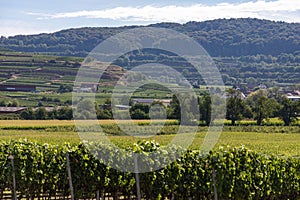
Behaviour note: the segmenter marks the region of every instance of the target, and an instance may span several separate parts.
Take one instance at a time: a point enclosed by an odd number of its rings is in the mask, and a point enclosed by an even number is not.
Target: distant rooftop
[[[0,113],[14,113],[19,112],[26,109],[26,107],[0,107]]]
[[[288,95],[287,98],[293,101],[297,101],[300,100],[300,96]]]
[[[287,98],[292,99],[300,99],[300,96],[287,96]]]

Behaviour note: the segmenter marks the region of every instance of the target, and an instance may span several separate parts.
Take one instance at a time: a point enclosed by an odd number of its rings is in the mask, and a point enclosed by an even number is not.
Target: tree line
[[[166,117],[169,119],[175,119],[180,120],[185,119],[194,120],[199,119],[206,125],[210,125],[211,119],[212,109],[219,109],[214,107],[212,104],[212,98],[226,98],[226,119],[231,120],[231,125],[235,125],[237,121],[244,119],[255,119],[257,125],[263,125],[264,122],[270,118],[277,117],[284,121],[284,125],[288,126],[299,119],[297,118],[300,114],[300,101],[293,101],[282,95],[277,96],[266,90],[258,90],[252,93],[246,98],[242,94],[241,90],[232,89],[228,89],[223,97],[217,96],[211,96],[208,92],[204,92],[201,96],[186,98],[185,105],[181,105],[183,101],[180,102],[177,96],[173,95],[170,105],[166,107],[160,102],[154,102],[149,105],[139,103],[131,104],[130,113],[132,119],[160,119]],[[111,107],[110,100],[106,100],[106,105],[97,110],[97,117],[100,119],[112,119],[113,117]],[[199,107],[199,112],[195,112],[194,108]],[[150,115],[151,106],[155,108]]]
[[[299,43],[300,39],[299,32],[300,23],[294,23],[278,22],[249,18],[240,18],[236,19],[220,19],[201,22],[189,22],[184,24],[172,23],[162,23],[149,25],[149,27],[166,28],[172,29],[185,34],[191,37],[201,44],[208,52],[211,56],[239,56],[263,54],[266,55],[278,55],[282,53],[292,53],[299,50]],[[0,47],[7,48],[19,51],[30,52],[48,52],[57,53],[61,55],[69,55],[86,56],[95,46],[109,37],[126,30],[137,28],[137,26],[120,27],[106,28],[101,27],[95,28],[81,28],[64,30],[49,34],[27,35],[19,35],[11,37],[0,37]]]
[[[39,108],[34,110],[30,108],[29,108],[25,110],[20,113],[20,117],[21,119],[30,120],[43,120],[52,119],[65,120],[69,120],[73,119],[73,112],[71,107],[69,106],[65,106],[60,108],[51,110],[52,111],[47,111],[46,108],[42,107]]]
[[[138,103],[134,104],[130,101],[129,115],[131,119],[177,119],[181,123],[189,125],[199,121],[199,119],[202,124],[209,125],[211,122],[212,109],[222,109],[217,106],[212,104],[212,99],[226,98],[226,119],[230,120],[232,125],[236,125],[236,122],[243,119],[255,119],[257,125],[263,125],[265,121],[271,118],[276,117],[282,120],[286,126],[287,126],[297,121],[300,114],[300,101],[293,101],[284,96],[276,96],[266,90],[258,90],[252,93],[246,98],[245,98],[240,90],[232,89],[228,89],[223,96],[210,95],[208,92],[204,92],[201,96],[185,96],[184,99],[180,99],[181,97],[174,94],[169,106],[165,106],[162,102],[155,101],[150,104],[146,104]],[[107,99],[104,104],[100,105],[100,106],[86,99],[78,103],[75,114],[71,106],[67,106],[47,111],[43,106],[35,110],[29,109],[25,110],[20,113],[20,118],[31,120],[35,119],[40,120],[51,119],[68,120],[73,119],[73,113],[76,119],[92,119],[96,117],[99,119],[113,119],[115,113],[121,118],[128,119],[126,113],[128,110],[118,110],[113,111],[111,100]],[[195,110],[196,107],[200,110]]]
[[[235,122],[244,118],[252,118],[256,120],[257,125],[262,125],[264,121],[269,119],[271,117],[277,117],[283,120],[284,125],[288,126],[293,122],[297,121],[300,113],[300,101],[293,101],[289,99],[285,96],[280,96],[278,97],[270,95],[267,90],[259,90],[251,94],[244,100],[241,97],[242,93],[238,90],[231,89],[227,91],[228,97],[226,108],[227,106],[227,113],[226,118],[230,120],[232,125],[235,125]]]

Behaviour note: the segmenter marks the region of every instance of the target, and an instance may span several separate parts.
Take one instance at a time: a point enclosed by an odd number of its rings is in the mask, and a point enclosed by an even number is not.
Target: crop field
[[[195,134],[188,132],[192,127],[187,127],[186,133],[176,134],[178,130],[178,122],[173,120],[163,121],[157,120],[151,123],[147,120],[133,120],[143,134],[138,134],[134,137],[125,134],[116,124],[114,120],[86,121],[78,121],[79,124],[88,124],[89,129],[85,132],[77,133],[74,121],[42,120],[1,120],[0,128],[0,199],[10,199],[12,192],[11,175],[12,169],[8,157],[13,153],[16,167],[17,194],[19,199],[25,199],[29,197],[36,199],[43,197],[50,199],[65,198],[70,198],[70,191],[68,187],[66,160],[66,155],[69,155],[74,190],[76,199],[95,199],[95,192],[99,190],[103,199],[119,196],[120,199],[135,199],[135,188],[136,180],[133,173],[120,172],[111,168],[98,159],[95,159],[82,143],[80,136],[92,138],[98,153],[104,152],[111,159],[121,159],[117,156],[127,156],[117,152],[115,147],[105,143],[108,141],[123,149],[130,149],[134,151],[157,151],[164,159],[153,160],[153,162],[164,162],[182,150],[170,149],[161,151],[160,147],[170,144],[175,137],[181,141],[194,137],[192,143],[188,146],[189,150],[182,155],[181,159],[158,170],[140,175],[140,185],[143,199],[152,199],[153,195],[160,199],[162,195],[171,200],[172,193],[180,199],[213,199],[215,191],[221,199],[298,199],[300,192],[299,182],[300,150],[300,126],[249,126],[245,125],[231,126],[226,125],[212,150],[204,158],[201,152],[201,146],[207,134],[208,127],[199,126]],[[148,135],[148,131],[142,132],[150,123],[154,130],[160,130],[154,135]],[[95,125],[100,126],[105,134],[94,132]],[[128,121],[124,120],[119,124],[128,125]],[[217,189],[213,189],[213,184],[217,184]],[[216,173],[215,180],[211,178]]]
[[[244,146],[253,151],[269,155],[274,155],[300,157],[300,126],[294,126],[286,127],[282,126],[224,126],[217,143],[215,146],[216,149],[222,146],[239,147]],[[2,120],[0,123],[0,140],[6,141],[13,140],[26,139],[40,143],[61,144],[67,143],[76,144],[80,142],[80,138],[74,126],[74,121],[62,120],[20,120],[16,121],[12,120]],[[124,148],[131,146],[139,140],[154,140],[162,145],[167,145],[175,137],[178,130],[178,126],[176,121],[168,120],[158,133],[153,135],[138,135],[138,137],[129,136],[123,133],[113,120],[102,120],[98,121],[89,121],[88,124],[95,124],[99,123],[106,135],[96,136],[98,141],[104,141],[104,136],[115,144]],[[190,149],[199,150],[207,133],[207,127],[198,127],[198,130],[195,136],[191,133],[187,133],[179,134],[179,138],[185,139],[189,137],[194,137],[193,141],[189,147]],[[149,124],[149,120],[136,120],[134,121],[141,129]],[[153,122],[154,128],[160,126],[162,122],[158,120]],[[123,120],[121,123],[125,124],[129,122]],[[85,121],[79,121],[79,123],[85,123]],[[92,129],[90,133],[94,133]]]

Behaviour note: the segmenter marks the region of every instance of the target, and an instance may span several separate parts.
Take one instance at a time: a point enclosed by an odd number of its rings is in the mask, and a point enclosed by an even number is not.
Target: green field
[[[245,146],[251,150],[265,154],[285,156],[300,157],[300,126],[294,126],[287,127],[279,126],[225,126],[215,147],[217,150],[220,146],[227,147],[227,146],[236,147]],[[69,143],[76,144],[80,142],[80,138],[75,129],[73,121],[53,121],[49,120],[41,121],[28,121],[22,120],[18,121],[8,120],[0,121],[0,140],[6,141],[10,140],[27,139],[31,141],[36,141],[40,143],[61,144],[66,142]],[[178,126],[174,125],[174,121],[169,121],[162,129],[159,135],[155,135],[151,137],[139,135],[139,137],[135,137],[122,134],[115,124],[110,120],[99,121],[103,129],[108,134],[105,136],[98,136],[97,140],[103,140],[102,137],[108,137],[110,141],[124,148],[132,145],[139,140],[154,140],[163,145],[167,145],[174,138],[178,128]],[[198,130],[192,143],[189,148],[194,149],[200,149],[207,132],[207,127],[198,127]],[[139,127],[144,127],[148,122],[146,119],[141,121],[134,121],[141,126]],[[178,136],[183,139],[190,137],[194,137],[189,133],[185,133]],[[123,124],[127,124],[125,120]],[[156,125],[160,125],[158,121]]]

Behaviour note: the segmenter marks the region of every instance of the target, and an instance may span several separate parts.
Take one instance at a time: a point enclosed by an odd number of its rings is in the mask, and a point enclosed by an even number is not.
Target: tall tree
[[[268,94],[269,95],[267,90],[259,90],[253,93],[254,94],[249,95],[246,101],[249,106],[251,107],[254,117],[254,118],[256,121],[257,125],[261,125],[263,122],[263,120],[268,119],[275,113],[275,111],[279,109],[278,104],[278,103],[275,98],[268,98]]]
[[[257,125],[261,125],[264,119],[267,119],[274,113],[276,105],[276,100],[274,99],[268,99],[267,97],[263,96],[262,96],[258,98],[254,105],[255,105],[253,109],[254,114],[254,118],[256,121]]]
[[[170,119],[177,119],[182,124],[190,125],[193,124],[193,126],[197,120],[198,122],[199,118],[198,114],[199,112],[198,101],[196,96],[192,95],[189,93],[181,93],[176,95],[174,94],[172,97],[172,99],[167,111],[169,120]]]
[[[243,99],[242,101],[242,93],[238,90],[233,89],[229,89],[227,92],[227,100],[226,105],[227,111],[226,118],[230,120],[231,120],[231,125],[235,125],[235,122],[242,119],[242,114],[244,110],[245,106],[245,103]]]
[[[176,95],[174,94],[172,97],[170,104],[167,111],[167,115],[169,119],[175,119],[180,120],[181,118],[181,114],[180,103]]]
[[[35,113],[35,118],[39,120],[45,120],[47,117],[47,112],[45,108],[41,107],[42,108],[38,108]]]
[[[27,109],[25,110],[20,113],[20,116],[22,119],[31,120],[35,119],[35,115],[33,110],[31,109]]]
[[[165,110],[166,108],[163,103],[158,101],[154,101],[150,106],[149,115],[150,119],[164,119],[166,118],[166,114]]]
[[[296,101],[294,102],[285,97],[283,97],[280,103],[280,106],[279,117],[284,121],[284,125],[287,126],[291,124],[292,122],[297,120],[297,117],[300,113],[300,101]]]
[[[80,119],[93,119],[95,114],[96,114],[95,111],[96,110],[95,107],[96,107],[94,102],[89,99],[82,99],[77,105],[76,109],[74,113],[75,116],[73,117]]]
[[[137,103],[133,105],[130,109],[130,114],[133,120],[134,119],[149,119],[149,112],[150,106],[145,104],[139,103]]]
[[[210,124],[211,120],[211,114],[212,108],[211,104],[212,104],[211,98],[209,93],[205,92],[202,96],[200,96],[199,100],[200,116],[200,120],[204,121],[207,127]]]
[[[64,107],[60,108],[57,112],[57,119],[64,120],[71,120],[73,117],[73,112],[71,107]]]

